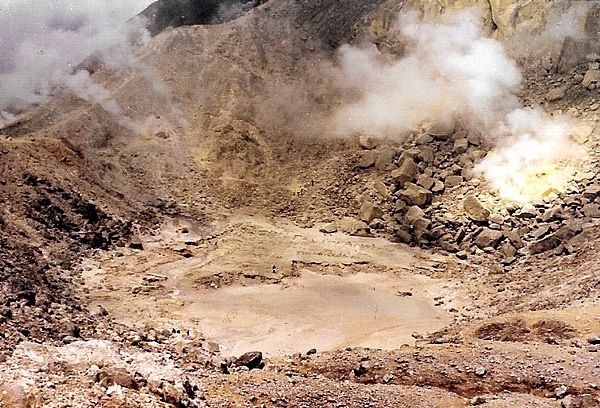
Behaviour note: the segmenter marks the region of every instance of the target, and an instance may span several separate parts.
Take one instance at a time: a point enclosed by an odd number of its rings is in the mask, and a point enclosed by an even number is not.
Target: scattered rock
[[[456,175],[452,175],[445,178],[445,183],[446,187],[452,187],[459,186],[464,180],[463,176]]]
[[[477,236],[475,240],[475,244],[482,249],[490,247],[495,248],[499,243],[503,237],[503,233],[500,231],[487,228],[483,228],[481,232]]]
[[[414,181],[418,173],[418,167],[416,163],[411,159],[405,159],[399,168],[391,172],[391,175],[396,182],[400,187],[404,187],[405,183]]]
[[[373,187],[381,197],[385,199],[389,197],[389,192],[387,187],[383,182],[379,181],[378,181],[373,184]]]
[[[364,221],[368,224],[375,219],[381,219],[385,213],[379,207],[368,201],[365,201],[362,205],[359,212],[359,218]]]
[[[432,197],[432,193],[428,190],[413,183],[407,182],[404,189],[399,192],[398,196],[410,205],[421,206],[431,202]]]
[[[6,384],[0,385],[0,394],[2,403],[4,408],[28,408],[41,407],[42,403],[41,399],[36,390],[24,384],[15,383],[11,384]]]
[[[376,151],[369,150],[362,153],[358,163],[357,166],[360,168],[368,168],[374,166],[378,156]]]
[[[363,221],[350,217],[344,217],[336,223],[337,229],[342,232],[352,235],[361,236],[370,236],[370,229],[368,225]]]
[[[561,398],[565,397],[568,393],[568,387],[564,385],[561,385],[554,390],[554,393],[557,398]]]
[[[546,92],[545,99],[549,102],[555,102],[561,100],[565,98],[565,92],[563,88],[552,88],[547,94]]]
[[[369,150],[373,149],[378,146],[377,145],[377,141],[372,137],[367,135],[363,135],[359,136],[359,145],[363,148]]]
[[[472,398],[470,403],[471,403],[472,406],[476,406],[481,405],[486,403],[488,401],[482,396],[476,396]]]
[[[469,145],[468,139],[466,138],[462,138],[457,140],[454,142],[453,150],[454,154],[463,154],[467,152]]]
[[[600,70],[596,69],[591,69],[586,72],[586,73],[581,84],[585,87],[591,90],[595,89],[597,85],[598,82],[600,82]]]
[[[337,228],[336,223],[332,222],[324,225],[319,229],[320,232],[325,233],[333,233],[337,232]]]
[[[431,189],[435,184],[435,179],[425,174],[423,174],[419,176],[417,180],[417,184],[428,190],[432,190]]]
[[[381,171],[383,171],[393,164],[396,155],[396,151],[390,147],[386,147],[379,150],[377,158],[375,162],[375,168]]]
[[[136,390],[138,389],[138,384],[133,375],[130,374],[126,369],[122,368],[107,368],[99,371],[96,375],[96,381],[101,387],[108,388],[116,384],[122,387],[131,389]]]
[[[238,367],[242,366],[246,367],[250,370],[257,368],[262,368],[265,366],[262,362],[263,357],[262,352],[256,351],[248,352],[237,358],[234,363],[234,366]]]
[[[483,207],[479,200],[473,195],[469,195],[464,199],[463,205],[466,215],[471,219],[475,221],[483,222],[487,221],[490,215],[490,211]]]
[[[130,239],[129,247],[133,249],[142,250],[143,250],[143,244],[141,239],[137,236],[132,236]]]

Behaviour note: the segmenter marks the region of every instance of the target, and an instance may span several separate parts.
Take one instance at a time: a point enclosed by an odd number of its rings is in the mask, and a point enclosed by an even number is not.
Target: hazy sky
[[[0,124],[2,120],[1,112],[22,109],[46,101],[56,88],[64,85],[65,77],[71,74],[72,68],[94,51],[104,51],[121,46],[123,55],[127,53],[125,45],[132,29],[125,26],[125,22],[148,6],[153,0],[0,0]]]

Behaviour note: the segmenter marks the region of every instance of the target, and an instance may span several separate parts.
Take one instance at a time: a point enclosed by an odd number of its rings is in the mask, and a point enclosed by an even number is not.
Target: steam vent
[[[595,1],[468,0],[207,0],[57,1],[5,0],[0,9],[0,408],[383,407],[600,408],[600,149],[600,3]]]

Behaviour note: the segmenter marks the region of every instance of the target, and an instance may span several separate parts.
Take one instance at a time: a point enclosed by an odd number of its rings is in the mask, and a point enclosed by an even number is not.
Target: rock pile
[[[533,203],[524,204],[503,202],[482,188],[483,184],[473,173],[474,165],[484,157],[488,150],[479,136],[456,130],[443,132],[429,130],[413,136],[400,147],[361,143],[362,151],[356,166],[366,172],[377,172],[381,177],[360,199],[361,203],[358,219],[346,218],[338,223],[338,230],[359,235],[375,233],[391,236],[397,241],[424,247],[436,247],[455,254],[462,259],[477,255],[488,254],[506,265],[513,263],[520,255],[548,253],[573,253],[577,239],[584,239],[582,233],[600,217],[600,184],[595,182],[596,173],[578,173],[566,194],[553,191],[545,198]],[[340,225],[352,225],[352,228],[340,228]]]
[[[92,249],[105,249],[115,245],[125,245],[131,233],[131,224],[107,213],[78,193],[66,189],[44,178],[25,173],[23,177],[14,187],[27,199],[8,207],[4,215],[0,217],[0,347],[12,347],[24,340],[46,340],[50,338],[58,340],[79,338],[91,323],[90,316],[82,307],[77,288],[80,280],[73,268],[82,256]],[[23,212],[27,225],[14,221],[11,214]],[[7,183],[7,196],[13,190]]]

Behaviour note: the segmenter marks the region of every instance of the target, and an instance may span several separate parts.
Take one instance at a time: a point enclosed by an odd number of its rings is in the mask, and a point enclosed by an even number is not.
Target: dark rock
[[[238,367],[244,366],[251,370],[256,368],[260,368],[264,367],[262,360],[263,357],[262,352],[256,351],[252,351],[254,352],[249,352],[244,354],[235,360],[234,365]]]
[[[130,242],[129,247],[133,249],[143,250],[143,244],[140,238],[136,236],[133,236],[130,238]]]

